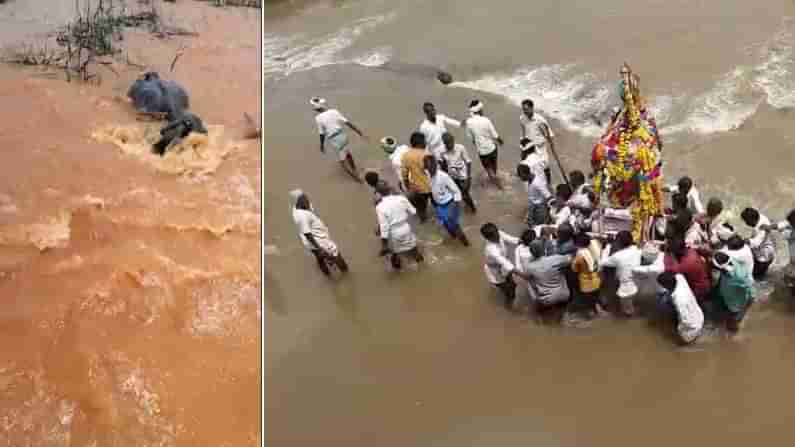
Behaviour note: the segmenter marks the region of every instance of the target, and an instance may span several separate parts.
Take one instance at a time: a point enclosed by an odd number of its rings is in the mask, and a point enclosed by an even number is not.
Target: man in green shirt
[[[717,292],[720,298],[720,301],[729,313],[727,321],[727,330],[733,333],[739,331],[741,323],[750,307],[754,301],[754,291],[752,282],[749,279],[747,268],[743,263],[736,262],[725,253],[719,252],[713,256],[713,264],[720,272],[720,277]]]

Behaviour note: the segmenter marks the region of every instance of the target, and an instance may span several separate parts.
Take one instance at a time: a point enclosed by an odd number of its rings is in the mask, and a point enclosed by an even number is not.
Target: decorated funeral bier
[[[594,175],[593,179],[599,213],[599,232],[608,232],[626,229],[631,231],[637,243],[652,239],[656,220],[662,217],[663,212],[661,160],[662,146],[655,121],[640,94],[638,77],[632,73],[628,65],[624,64],[621,70],[622,80],[618,86],[623,105],[619,112],[615,115],[604,133],[593,148],[591,160]]]

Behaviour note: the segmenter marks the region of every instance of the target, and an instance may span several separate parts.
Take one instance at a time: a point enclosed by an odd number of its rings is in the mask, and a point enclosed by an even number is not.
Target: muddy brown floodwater
[[[705,201],[715,195],[736,212],[751,204],[778,221],[794,206],[795,111],[795,8],[791,2],[772,0],[760,8],[751,2],[721,0],[687,1],[435,0],[278,2],[274,16],[265,15],[265,277],[265,442],[274,446],[437,446],[704,446],[791,445],[795,334],[793,298],[775,293],[751,311],[739,338],[731,340],[722,329],[709,330],[695,347],[677,348],[670,323],[660,317],[647,293],[638,319],[609,317],[578,327],[564,327],[551,320],[541,325],[523,315],[506,313],[484,277],[480,225],[491,220],[513,235],[522,231],[527,195],[512,174],[519,157],[519,101],[530,96],[556,131],[560,161],[569,169],[588,169],[591,148],[602,127],[592,124],[592,115],[609,112],[620,64],[626,59],[641,78],[642,91],[652,104],[665,141],[666,175],[671,182],[684,173],[693,177]],[[391,274],[379,258],[371,191],[345,177],[331,154],[320,155],[309,99],[316,94],[324,97],[372,137],[371,144],[351,134],[351,149],[361,167],[377,170],[394,183],[393,171],[376,141],[390,134],[404,143],[422,120],[421,103],[432,100],[441,113],[463,118],[468,101],[479,97],[506,143],[499,156],[507,191],[473,185],[478,214],[463,213],[461,222],[473,246],[464,248],[432,222],[418,226],[418,238],[429,262],[418,270]],[[326,281],[301,245],[288,209],[288,190],[304,188],[350,264],[351,274],[338,282]],[[446,87],[425,74],[430,66],[451,72],[458,82]],[[783,243],[774,270],[789,260]],[[453,129],[454,136],[474,153],[463,132]],[[473,175],[482,176],[481,164],[474,159]],[[773,285],[763,284],[759,293],[763,298]]]
[[[100,67],[101,85],[82,85],[42,74],[39,70],[0,65],[0,354],[0,446],[163,446],[184,445],[233,446],[260,445],[260,372],[261,283],[260,272],[261,160],[260,141],[243,139],[247,126],[243,115],[260,116],[261,64],[260,11],[247,8],[215,8],[204,2],[184,1],[159,6],[164,16],[200,35],[159,40],[141,30],[127,30],[123,43],[130,60],[183,84],[190,93],[191,107],[210,128],[210,137],[193,139],[193,147],[158,158],[145,150],[158,125],[139,121],[125,97],[128,86],[143,69],[116,62],[110,71]],[[32,38],[26,31],[46,29],[66,17],[52,17],[53,11],[69,11],[73,2],[10,2],[0,6],[3,23],[17,23],[0,31],[3,43]],[[172,73],[168,69],[178,48],[185,48]]]

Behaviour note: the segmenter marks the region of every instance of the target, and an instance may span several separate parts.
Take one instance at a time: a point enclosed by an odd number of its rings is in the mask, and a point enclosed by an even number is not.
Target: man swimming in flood
[[[343,126],[346,126],[358,134],[361,138],[366,138],[363,132],[336,109],[330,109],[326,107],[327,103],[325,99],[317,97],[310,99],[310,103],[317,114],[315,118],[319,134],[320,142],[320,152],[325,153],[326,144],[330,145],[336,152],[341,166],[346,172],[358,182],[362,181],[357,168],[353,157],[348,147],[348,138]]]

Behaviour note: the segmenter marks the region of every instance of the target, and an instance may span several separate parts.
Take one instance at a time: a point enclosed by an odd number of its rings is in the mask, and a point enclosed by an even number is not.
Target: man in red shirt
[[[711,288],[711,281],[709,267],[707,263],[698,253],[695,249],[687,247],[683,238],[680,237],[670,240],[668,249],[664,259],[665,271],[683,274],[698,301],[704,301],[709,295]]]

